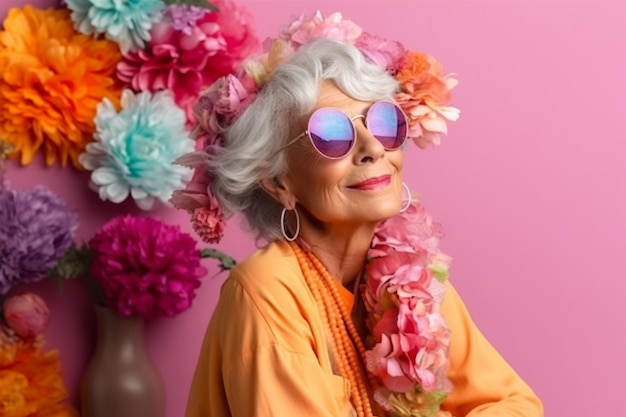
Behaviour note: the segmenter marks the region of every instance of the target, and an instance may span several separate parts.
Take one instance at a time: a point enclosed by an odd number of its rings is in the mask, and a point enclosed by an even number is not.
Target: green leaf
[[[91,261],[91,253],[88,247],[84,244],[77,248],[74,244],[66,251],[61,259],[56,266],[49,270],[46,275],[47,278],[55,279],[60,290],[62,290],[64,280],[67,279],[81,278],[88,274]]]
[[[89,248],[86,244],[82,244],[79,248],[73,245],[67,250],[57,265],[47,272],[46,276],[56,280],[59,291],[62,291],[64,281],[68,279],[79,279],[84,281],[93,298],[94,302],[100,305],[105,305],[105,300],[104,293],[100,285],[94,280],[89,271],[92,260],[92,254]]]
[[[86,284],[92,296],[95,303],[102,306],[106,306],[104,292],[102,288],[91,275],[87,272],[82,278]]]
[[[163,0],[166,6],[173,5],[186,5],[198,7],[207,9],[214,12],[218,12],[219,10],[217,7],[205,0]]]
[[[445,282],[448,278],[449,274],[446,268],[439,265],[433,264],[429,264],[429,268],[433,274],[433,276],[441,282]]]
[[[201,258],[208,258],[217,259],[219,262],[221,271],[231,270],[236,264],[236,260],[228,255],[218,250],[210,248],[205,248],[200,250],[200,254]]]

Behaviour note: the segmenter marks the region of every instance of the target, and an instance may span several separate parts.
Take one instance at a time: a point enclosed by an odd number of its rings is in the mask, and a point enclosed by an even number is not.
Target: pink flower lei
[[[369,331],[366,341],[366,366],[383,384],[375,393],[374,398],[385,409],[399,416],[424,417],[436,417],[450,416],[447,412],[441,411],[439,407],[453,387],[447,377],[450,332],[440,311],[451,258],[439,251],[439,240],[443,235],[440,225],[431,218],[421,204],[413,202],[406,211],[383,222],[376,231],[369,254],[369,261],[366,268],[367,282],[361,286],[361,292],[368,315],[366,323]]]

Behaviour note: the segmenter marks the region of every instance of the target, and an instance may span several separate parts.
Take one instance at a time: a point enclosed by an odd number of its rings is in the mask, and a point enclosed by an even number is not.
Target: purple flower
[[[188,234],[181,232],[179,227],[165,224],[158,219],[127,216],[121,216],[112,219],[100,229],[88,243],[92,253],[91,275],[103,290],[106,305],[122,316],[139,316],[145,318],[150,318],[160,315],[171,317],[186,310],[190,307],[201,279],[207,272],[200,264],[200,253],[196,246],[196,241]]]
[[[173,28],[182,32],[186,35],[191,35],[193,29],[196,25],[196,22],[203,17],[207,10],[203,8],[187,5],[174,4],[166,7],[163,11],[165,18],[169,20]]]
[[[70,212],[65,202],[48,189],[42,186],[38,186],[33,191],[9,190],[0,195],[0,294],[6,294],[18,282],[29,283],[36,282],[42,279],[47,270],[55,266],[72,243],[73,234],[78,226],[78,217],[76,213]]]

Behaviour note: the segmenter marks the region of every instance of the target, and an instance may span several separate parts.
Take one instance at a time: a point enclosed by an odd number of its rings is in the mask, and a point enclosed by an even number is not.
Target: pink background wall
[[[453,103],[462,109],[462,117],[437,151],[409,150],[405,179],[412,188],[419,189],[427,206],[448,232],[443,248],[455,257],[451,275],[483,332],[544,400],[548,416],[619,415],[626,371],[626,344],[624,337],[626,278],[622,262],[626,245],[626,71],[626,12],[621,2],[529,1],[277,1],[239,0],[253,11],[261,36],[273,35],[291,16],[320,9],[325,13],[340,11],[367,30],[405,43],[408,48],[426,50],[444,62],[448,70],[458,73],[461,84],[456,88]],[[174,319],[159,319],[146,325],[146,341],[167,385],[167,417],[181,417],[201,338],[224,276],[205,281],[191,310]],[[45,297],[53,312],[47,335],[48,347],[60,349],[66,381],[76,402],[78,382],[94,345],[94,319],[84,288],[72,282],[60,296],[52,283],[41,283],[33,288]],[[25,169],[10,164],[9,178],[15,186],[28,187],[41,182],[53,188],[81,213],[80,237],[88,237],[108,218],[133,207],[102,204],[86,186],[87,176],[68,169],[44,168],[39,161]],[[238,230],[237,222],[232,220],[221,248],[242,259],[253,249],[252,241]],[[185,215],[164,208],[157,213],[170,222],[179,222],[189,229]],[[0,13],[4,18],[9,7],[22,5],[24,0],[1,0]],[[51,5],[54,0],[29,0],[37,6]]]

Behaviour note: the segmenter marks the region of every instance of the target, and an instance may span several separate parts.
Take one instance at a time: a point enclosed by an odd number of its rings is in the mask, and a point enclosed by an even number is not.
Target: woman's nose
[[[383,146],[379,140],[375,138],[362,121],[356,119],[355,123],[356,133],[356,141],[354,149],[354,153],[355,163],[362,163],[373,162],[384,156],[385,150]]]

